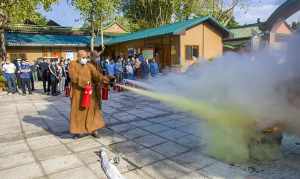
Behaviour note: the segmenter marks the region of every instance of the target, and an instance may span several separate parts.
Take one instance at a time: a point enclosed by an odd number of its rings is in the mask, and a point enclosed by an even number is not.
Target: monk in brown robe
[[[100,110],[100,103],[101,97],[98,93],[99,89],[99,83],[110,81],[106,77],[102,75],[101,71],[97,70],[95,66],[91,63],[88,63],[88,55],[86,51],[80,50],[78,53],[78,60],[72,61],[69,68],[69,73],[71,81],[71,95],[70,93],[71,100],[71,104],[70,121],[69,119],[70,127],[70,133],[74,134],[74,138],[79,138],[87,134],[90,134],[98,139],[99,137],[98,129],[106,127],[105,125],[102,112]],[[89,82],[93,88],[93,92],[91,96],[91,102],[89,108],[80,108],[81,99],[84,88]]]

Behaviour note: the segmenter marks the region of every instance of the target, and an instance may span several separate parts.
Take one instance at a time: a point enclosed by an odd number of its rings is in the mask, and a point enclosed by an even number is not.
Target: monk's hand
[[[106,76],[104,76],[103,79],[103,83],[108,84],[109,84],[110,80],[110,78]]]

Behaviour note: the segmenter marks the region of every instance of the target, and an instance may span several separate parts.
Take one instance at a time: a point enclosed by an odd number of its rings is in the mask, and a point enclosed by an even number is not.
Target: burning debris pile
[[[207,150],[209,154],[219,159],[229,162],[236,162],[241,163],[252,159],[259,160],[271,160],[280,156],[280,146],[283,132],[299,135],[300,121],[300,112],[299,108],[300,100],[300,59],[300,52],[296,47],[300,46],[300,37],[294,37],[288,43],[289,48],[280,50],[266,49],[243,55],[231,53],[226,54],[222,57],[212,62],[200,63],[194,66],[184,74],[169,74],[163,77],[147,82],[147,89],[152,89],[149,91],[127,87],[126,88],[137,93],[163,101],[180,109],[190,112],[201,119],[204,119],[206,125],[200,129],[203,137],[207,142]]]

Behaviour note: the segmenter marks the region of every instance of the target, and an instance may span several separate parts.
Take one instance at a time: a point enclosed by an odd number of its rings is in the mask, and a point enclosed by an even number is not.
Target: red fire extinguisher
[[[69,85],[65,87],[65,96],[68,97],[70,96],[70,89]]]
[[[102,87],[102,100],[108,100],[109,90],[109,84],[104,83]]]
[[[91,85],[90,84],[89,82],[84,88],[81,102],[81,107],[84,108],[89,108],[90,106],[92,92],[93,90]]]

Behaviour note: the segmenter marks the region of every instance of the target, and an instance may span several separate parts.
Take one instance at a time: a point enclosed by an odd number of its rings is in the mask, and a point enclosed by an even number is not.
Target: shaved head
[[[78,53],[78,57],[80,58],[84,58],[88,57],[88,54],[86,50],[79,50]]]

